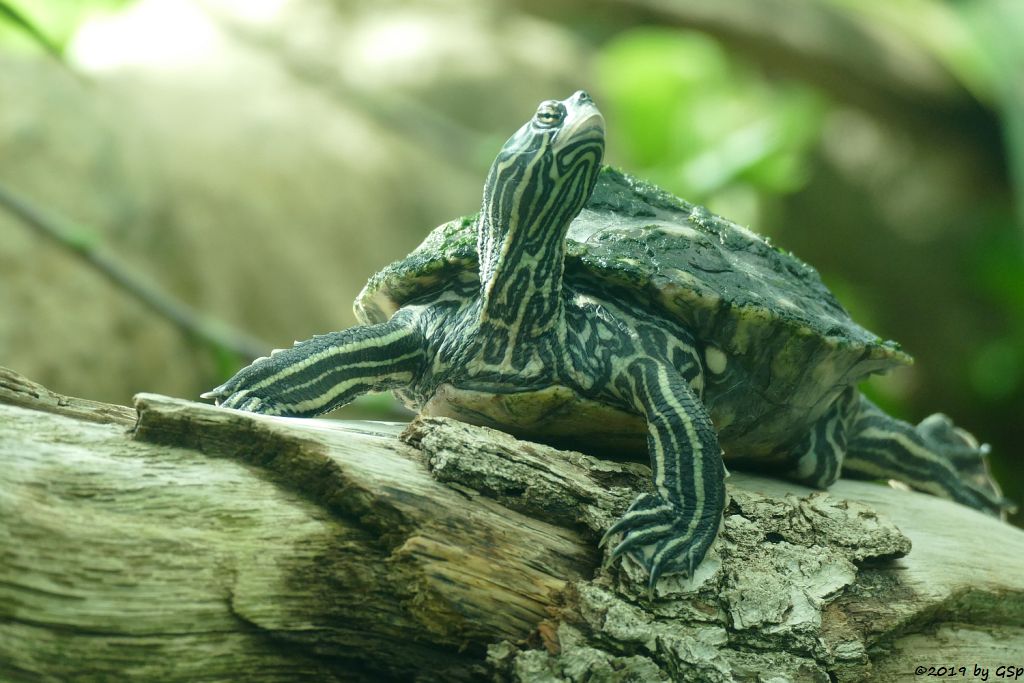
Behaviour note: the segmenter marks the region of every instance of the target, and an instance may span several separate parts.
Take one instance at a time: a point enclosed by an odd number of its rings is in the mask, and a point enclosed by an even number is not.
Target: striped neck
[[[481,308],[481,333],[485,335],[500,335],[511,346],[527,344],[551,333],[564,323],[564,308],[561,290],[564,269],[565,235],[576,212],[560,211],[543,212],[521,201],[529,193],[508,184],[494,193],[486,193],[478,227],[478,252],[480,256]],[[522,178],[528,189],[535,184],[530,178]]]
[[[485,184],[481,212],[477,227],[481,306],[479,322],[485,363],[521,371],[528,365],[548,362],[541,351],[542,341],[564,329],[564,306],[562,294],[566,235],[573,219],[580,212],[593,191],[604,150],[604,120],[587,93],[580,91],[565,100],[542,102],[533,118],[507,141],[495,159]]]

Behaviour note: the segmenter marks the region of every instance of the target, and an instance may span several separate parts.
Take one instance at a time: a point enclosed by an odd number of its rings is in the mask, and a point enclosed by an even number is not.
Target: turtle
[[[727,500],[725,464],[755,467],[812,487],[826,488],[842,474],[898,481],[996,515],[1007,506],[987,468],[988,447],[940,413],[915,426],[887,415],[857,389],[868,375],[910,363],[910,355],[855,323],[811,266],[750,230],[603,163],[606,124],[593,99],[582,90],[563,100],[546,100],[500,150],[487,175],[480,213],[451,221],[433,230],[411,254],[373,274],[353,305],[360,325],[312,338],[254,361],[220,386],[202,395],[223,407],[273,415],[307,417],[325,413],[370,390],[392,390],[414,410],[496,428],[526,438],[599,451],[648,452],[654,482],[607,531],[600,544],[619,537],[610,556],[630,555],[647,570],[650,592],[666,571],[691,576],[716,538]]]

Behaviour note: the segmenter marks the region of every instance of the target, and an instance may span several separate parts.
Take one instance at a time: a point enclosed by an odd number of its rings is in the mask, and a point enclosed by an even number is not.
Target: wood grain
[[[974,511],[927,496],[863,482],[841,481],[826,494],[757,476],[735,474],[728,480],[731,499],[719,539],[692,580],[668,576],[648,603],[643,571],[631,561],[607,564],[595,541],[649,478],[645,468],[516,440],[505,434],[440,418],[420,419],[409,425],[270,418],[154,395],[138,395],[135,410],[60,397],[8,371],[0,378],[0,680],[457,680],[751,680],[769,670],[785,680],[901,680],[918,665],[939,665],[951,657],[966,664],[1012,664],[1024,647],[1024,533]]]

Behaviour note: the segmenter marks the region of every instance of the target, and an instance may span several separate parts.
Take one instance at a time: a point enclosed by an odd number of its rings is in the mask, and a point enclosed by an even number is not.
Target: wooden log
[[[840,482],[827,494],[748,474],[729,478],[731,500],[719,539],[693,579],[665,578],[649,603],[643,573],[632,561],[606,564],[595,540],[648,481],[647,467],[558,450],[445,419],[420,419],[409,425],[272,418],[149,394],[137,396],[135,410],[63,398],[6,370],[0,375],[0,680],[367,680],[752,680],[771,671],[781,680],[901,680],[918,666],[1017,666],[1024,644],[1024,532],[943,500],[864,482]]]

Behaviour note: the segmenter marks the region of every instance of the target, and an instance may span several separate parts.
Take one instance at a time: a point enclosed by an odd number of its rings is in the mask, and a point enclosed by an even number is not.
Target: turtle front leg
[[[969,433],[955,426],[949,418],[941,414],[934,414],[915,426],[891,417],[861,395],[858,410],[843,466],[843,475],[858,478],[899,480],[918,490],[956,501],[999,517],[1013,507],[990,476],[987,465],[988,445],[982,445]]]
[[[388,322],[370,326],[359,326],[298,342],[291,349],[277,350],[244,368],[222,385],[201,396],[214,399],[220,406],[273,415],[309,417],[327,412],[348,402],[366,391],[387,389],[410,384],[420,373],[425,363],[426,343],[412,315],[400,310]]]
[[[718,532],[725,504],[724,470],[721,448],[707,411],[684,377],[672,365],[647,358],[634,360],[615,380],[614,389],[621,399],[627,401],[647,418],[647,440],[656,492],[641,494],[618,522],[605,533],[602,544],[615,534],[624,533],[623,539],[612,551],[613,558],[628,552],[649,570],[649,592],[652,593],[660,575],[667,571],[680,571],[689,577],[700,563]]]

